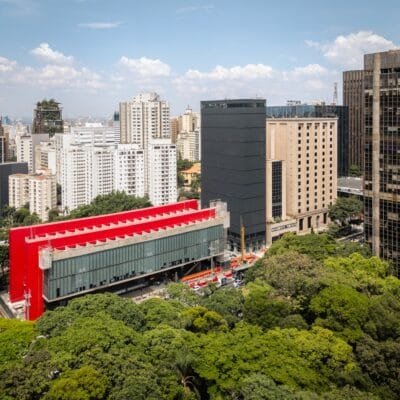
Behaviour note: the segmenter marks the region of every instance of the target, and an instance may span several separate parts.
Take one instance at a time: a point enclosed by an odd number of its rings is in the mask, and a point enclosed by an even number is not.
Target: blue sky
[[[398,20],[400,5],[397,1],[374,2],[339,0],[328,2],[309,0],[298,1],[220,0],[199,1],[157,0],[150,1],[94,0],[0,0],[0,115],[30,116],[35,102],[44,97],[53,97],[63,103],[65,116],[109,116],[118,106],[118,102],[129,99],[143,90],[157,91],[171,103],[173,114],[181,114],[188,103],[198,111],[200,100],[205,99],[263,96],[270,105],[284,104],[287,99],[332,101],[333,81],[341,82],[342,70],[361,68],[363,54],[397,47],[400,43],[400,32]]]

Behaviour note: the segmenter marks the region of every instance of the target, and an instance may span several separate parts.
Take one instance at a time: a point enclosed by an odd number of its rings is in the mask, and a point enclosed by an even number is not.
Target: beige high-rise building
[[[13,207],[17,209],[22,207],[29,202],[29,174],[14,174],[9,176],[9,199],[8,203],[10,207]]]
[[[27,203],[29,203],[29,209],[31,213],[36,213],[42,221],[48,221],[48,211],[56,207],[57,205],[56,180],[56,176],[45,172],[44,174],[14,174],[9,177],[9,205],[16,208],[22,207]]]
[[[179,133],[179,122],[178,118],[171,118],[170,121],[170,127],[171,137],[172,143],[176,144],[177,137]]]
[[[289,231],[295,231],[301,234],[325,229],[328,223],[328,207],[336,201],[337,193],[337,118],[268,118],[267,123],[266,154],[267,162],[267,245],[276,238]]]

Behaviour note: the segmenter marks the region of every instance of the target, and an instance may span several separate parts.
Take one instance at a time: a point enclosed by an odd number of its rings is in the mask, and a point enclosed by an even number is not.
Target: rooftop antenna
[[[338,97],[338,83],[336,82],[334,82],[333,100],[332,104],[335,105],[337,105]]]

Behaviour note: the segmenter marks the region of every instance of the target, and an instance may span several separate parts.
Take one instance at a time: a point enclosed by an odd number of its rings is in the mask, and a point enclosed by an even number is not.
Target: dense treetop
[[[0,399],[91,399],[129,400],[134,399],[228,399],[251,400],[268,399],[327,400],[346,399],[371,400],[400,398],[400,287],[398,279],[390,275],[390,268],[385,262],[365,254],[362,246],[337,244],[325,235],[310,235],[299,237],[289,235],[276,243],[246,277],[247,283],[242,289],[210,287],[202,297],[182,284],[171,284],[168,288],[168,299],[150,299],[138,304],[111,294],[90,295],[73,300],[66,306],[47,312],[35,324],[10,320],[0,320],[0,388]]]

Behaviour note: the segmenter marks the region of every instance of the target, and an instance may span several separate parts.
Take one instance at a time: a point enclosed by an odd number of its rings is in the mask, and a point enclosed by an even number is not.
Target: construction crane
[[[240,217],[240,221],[241,225],[240,230],[241,248],[241,260],[243,264],[245,261],[246,252],[245,241],[245,228],[244,226],[242,217]]]

